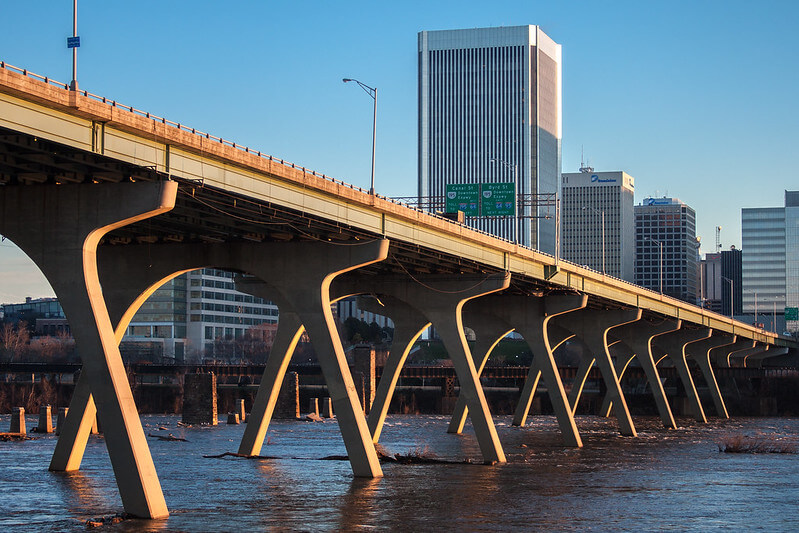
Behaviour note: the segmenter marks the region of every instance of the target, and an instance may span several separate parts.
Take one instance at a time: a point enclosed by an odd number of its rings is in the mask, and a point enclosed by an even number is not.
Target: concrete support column
[[[637,436],[608,348],[609,341],[608,336],[610,331],[619,326],[640,320],[642,313],[640,309],[618,310],[583,309],[572,313],[566,314],[557,319],[558,324],[571,331],[585,343],[591,351],[598,367],[599,367],[617,418],[621,434],[627,436]],[[591,365],[586,365],[589,370]],[[588,356],[586,360],[592,358]]]
[[[572,333],[551,323],[541,324],[541,335],[537,335],[538,329],[532,324],[525,338],[533,353],[533,360],[520,394],[520,398],[514,413],[512,425],[521,427],[525,425],[537,388],[540,378],[543,377],[546,384],[550,401],[557,419],[566,444],[570,446],[581,447],[582,443],[573,418],[573,413],[567,398],[554,357],[555,350],[566,341],[574,337]],[[556,315],[547,315],[541,318],[551,318]]]
[[[477,311],[474,307],[485,309],[481,300],[475,300],[471,306],[467,304],[464,314],[464,324],[475,331],[476,340],[472,354],[476,372],[479,378],[493,349],[513,328],[490,314]],[[447,432],[457,434],[462,432],[468,412],[465,398],[460,394],[455,405]]]
[[[185,374],[184,379],[184,388],[182,414],[182,422],[189,425],[218,425],[217,396],[217,381],[215,373],[198,373],[196,374]]]
[[[748,357],[744,362],[746,367],[753,368],[762,368],[764,360],[787,355],[790,350],[786,347],[779,347],[772,345],[768,345],[766,350],[758,354],[754,354]]]
[[[658,336],[676,331],[681,327],[681,320],[667,319],[660,322],[653,322],[642,320],[613,330],[613,336],[620,340],[634,352],[646,376],[661,419],[665,427],[673,429],[677,427],[656,366],[652,347]]]
[[[624,375],[629,365],[635,357],[635,353],[624,343],[620,341],[616,341],[608,346],[617,376],[621,384]],[[607,418],[611,417],[612,407],[612,401],[609,395],[606,394],[600,407],[599,412],[600,416]]]
[[[735,335],[715,334],[709,338],[690,343],[686,346],[685,351],[686,355],[694,360],[700,368],[713,400],[715,410],[718,416],[724,418],[730,418],[724,401],[710,361],[710,354],[712,350],[720,348],[724,346],[728,346],[735,342]]]
[[[462,307],[469,300],[507,288],[510,283],[510,273],[485,276],[478,279],[467,276],[458,277],[429,275],[410,278],[405,276],[373,278],[361,276],[342,279],[334,292],[338,294],[376,294],[393,296],[418,310],[436,329],[453,363],[460,385],[460,394],[464,396],[472,416],[473,427],[485,462],[505,462],[505,456],[498,438],[463,330]]]
[[[533,354],[533,360],[514,414],[513,425],[524,426],[540,377],[546,382],[549,397],[566,445],[578,447],[582,444],[565,392],[553,355],[554,349],[567,339],[572,337],[571,333],[550,324],[550,319],[583,308],[587,302],[587,297],[580,295],[555,295],[543,297],[498,294],[477,300],[472,304],[481,310],[482,314],[490,314],[498,318],[506,328],[512,328],[523,337]]]
[[[300,418],[301,414],[299,400],[299,376],[297,372],[287,372],[284,377],[276,405],[273,418],[278,418],[295,420]],[[249,423],[251,416],[247,418]]]
[[[383,369],[368,418],[368,426],[374,443],[378,443],[389,406],[392,397],[402,368],[413,345],[422,333],[430,326],[430,322],[418,311],[402,301],[390,296],[381,296],[378,301],[373,298],[363,297],[358,297],[358,306],[363,310],[390,317],[394,325],[394,334],[388,357]]]
[[[65,185],[57,186],[8,186],[0,188],[0,231],[18,244],[40,268],[54,289],[64,310],[83,358],[83,371],[88,377],[106,437],[106,443],[125,511],[135,516],[152,518],[168,516],[168,512],[122,362],[100,285],[97,266],[97,247],[103,236],[117,228],[166,212],[174,206],[177,184],[173,182],[141,182],[135,183]]]
[[[730,354],[729,357],[730,366],[733,367],[745,368],[747,359],[753,356],[762,354],[768,350],[768,346],[759,342],[754,342],[754,347],[736,351]]]
[[[375,394],[376,383],[375,348],[371,345],[362,345],[353,347],[353,374],[357,373],[363,376],[363,387],[361,401],[364,413],[368,414],[371,409]]]
[[[67,415],[68,408],[59,408],[57,419],[55,432],[56,436],[60,436],[62,428]]]
[[[48,470],[65,472],[79,470],[90,434],[96,424],[97,412],[93,398],[91,394],[89,380],[85,372],[81,372],[75,385],[69,407],[64,414],[64,420],[60,427],[59,436]]]
[[[280,311],[278,325],[273,344],[267,359],[263,375],[252,406],[248,423],[238,449],[238,453],[249,456],[260,455],[267,431],[275,409],[285,375],[293,353],[304,331],[303,327],[297,314],[279,306]],[[243,286],[237,281],[237,290],[241,290],[268,300],[274,296],[267,296],[262,290],[254,290],[256,285]]]
[[[572,416],[575,414],[586,382],[591,369],[596,361],[596,358],[592,356],[584,356],[581,359],[570,389],[567,400],[571,410]]]
[[[715,363],[720,367],[727,368],[731,366],[731,357],[738,352],[751,349],[756,345],[756,341],[739,337],[734,343],[716,349],[712,349],[710,353],[711,361]]]
[[[332,406],[339,424],[354,474],[359,477],[382,477],[382,470],[355,389],[331,309],[331,283],[339,275],[385,259],[388,254],[388,240],[377,240],[365,244],[338,246],[321,243],[286,243],[273,250],[266,249],[254,256],[242,257],[241,268],[267,282],[273,301],[284,304],[282,309],[295,313],[299,324],[303,324],[314,346],[332,401]],[[278,388],[290,356],[272,365],[277,371],[268,376],[266,370],[261,386]],[[253,411],[249,425],[269,424],[265,416],[258,420]],[[271,261],[267,265],[263,255],[270,252]],[[256,443],[251,449],[259,448]]]
[[[706,339],[711,336],[712,330],[707,328],[692,330],[682,329],[675,332],[659,336],[655,341],[657,345],[668,353],[670,359],[674,364],[688,397],[695,419],[706,424],[707,420],[687,363],[686,354],[686,346],[690,343]]]
[[[12,415],[10,423],[10,428],[9,432],[12,433],[26,434],[27,432],[25,417],[25,409],[22,407],[15,407],[12,411]]]
[[[36,430],[37,433],[53,433],[52,414],[52,409],[50,405],[41,405],[39,409],[39,417],[38,424]]]

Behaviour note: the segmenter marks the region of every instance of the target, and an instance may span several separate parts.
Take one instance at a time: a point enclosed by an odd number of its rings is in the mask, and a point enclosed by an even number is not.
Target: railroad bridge
[[[669,358],[679,373],[699,422],[705,418],[687,363],[693,359],[712,388],[716,414],[727,416],[713,373],[713,365],[756,365],[795,348],[791,340],[467,227],[266,154],[64,84],[0,62],[0,234],[12,240],[38,265],[52,286],[66,314],[83,358],[83,369],[50,466],[53,471],[78,469],[95,412],[99,416],[125,511],[140,517],[164,517],[168,511],[117,346],[135,311],[158,286],[184,272],[208,266],[237,271],[242,290],[274,301],[281,311],[278,329],[239,452],[258,455],[293,348],[305,330],[313,344],[331,396],[354,476],[382,476],[375,447],[392,393],[412,343],[432,324],[443,341],[460,383],[460,396],[448,431],[460,432],[468,412],[485,462],[506,461],[478,378],[494,345],[512,330],[524,338],[534,355],[513,421],[523,426],[539,380],[544,379],[566,446],[583,445],[573,414],[588,372],[596,365],[607,389],[606,408],[613,413],[623,436],[636,434],[618,379],[634,357],[645,371],[664,425],[675,426],[658,374],[657,359]],[[338,298],[355,295],[395,322],[395,336],[368,420],[360,408],[330,307]],[[575,336],[588,348],[578,370],[577,383],[567,396],[551,353],[556,347]],[[472,354],[464,336],[464,325],[474,329],[478,340]]]

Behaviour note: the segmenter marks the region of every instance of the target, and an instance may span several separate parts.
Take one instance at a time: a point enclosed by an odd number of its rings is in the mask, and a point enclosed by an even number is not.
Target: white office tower
[[[471,226],[549,253],[554,253],[556,227],[554,199],[559,188],[561,161],[561,48],[537,26],[508,27],[420,32],[418,36],[419,68],[419,202],[433,210],[441,210],[448,185],[516,183],[517,216],[490,216],[490,209],[475,217],[466,217]],[[479,200],[487,205],[487,189],[483,186]]]
[[[799,321],[795,320],[796,312],[795,308],[799,307],[799,191],[785,191],[785,207],[742,208],[742,255],[743,313],[750,314],[757,310],[757,314],[765,313],[786,314],[787,330],[793,332],[799,330]]]
[[[627,281],[635,282],[635,227],[634,204],[634,178],[623,171],[611,172],[588,172],[566,173],[562,174],[561,235],[561,257],[570,261]]]

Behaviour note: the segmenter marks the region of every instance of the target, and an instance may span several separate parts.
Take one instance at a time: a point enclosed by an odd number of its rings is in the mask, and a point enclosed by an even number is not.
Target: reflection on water
[[[383,465],[384,479],[354,479],[346,461],[320,461],[323,456],[345,454],[337,424],[273,421],[264,454],[278,459],[250,460],[232,457],[211,460],[202,456],[236,450],[244,427],[222,425],[211,428],[178,428],[178,417],[144,416],[145,433],[178,434],[189,442],[148,440],[172,516],[161,521],[130,521],[103,527],[103,531],[306,531],[425,530],[433,529],[470,531],[519,530],[691,530],[760,528],[785,531],[799,527],[795,500],[799,483],[799,455],[739,455],[718,453],[717,443],[725,436],[738,434],[777,436],[796,441],[799,436],[799,419],[736,419],[699,425],[685,418],[682,429],[665,430],[656,418],[637,418],[638,438],[619,437],[614,421],[592,417],[577,417],[585,446],[581,449],[563,448],[554,417],[535,417],[527,428],[510,427],[510,417],[498,417],[497,426],[509,463],[488,467],[480,464]],[[102,438],[91,438],[80,472],[65,474],[46,471],[56,440],[50,435],[32,441],[0,444],[0,531],[84,531],[87,518],[114,514],[123,510]],[[391,454],[426,449],[444,459],[480,459],[478,447],[469,426],[462,436],[446,434],[447,418],[438,416],[390,416],[380,441]],[[8,415],[0,418],[0,425],[7,424]]]

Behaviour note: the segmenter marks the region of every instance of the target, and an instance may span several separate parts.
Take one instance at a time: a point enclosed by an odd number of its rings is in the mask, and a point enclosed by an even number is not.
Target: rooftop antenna
[[[720,235],[722,227],[720,226],[716,226],[716,230],[715,235],[716,235],[715,242],[715,250],[717,253],[720,252],[722,245],[720,241]]]
[[[594,168],[589,166],[585,166],[584,159],[583,147],[581,144],[581,164],[579,170],[582,173],[592,173],[594,172]]]

